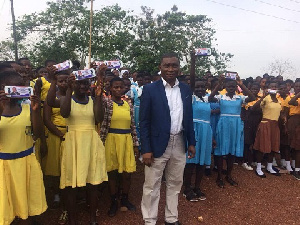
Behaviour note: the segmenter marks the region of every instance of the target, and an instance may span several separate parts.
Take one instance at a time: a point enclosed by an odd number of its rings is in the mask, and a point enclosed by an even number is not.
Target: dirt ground
[[[253,171],[247,171],[240,166],[234,166],[233,176],[239,183],[239,187],[233,187],[226,183],[225,189],[221,189],[215,184],[216,174],[214,171],[210,177],[204,177],[202,184],[202,191],[207,195],[207,200],[199,202],[187,202],[180,193],[179,202],[179,219],[183,225],[206,225],[211,224],[215,225],[234,224],[256,224],[271,225],[276,224],[285,225],[300,224],[299,214],[300,216],[300,183],[292,176],[288,174],[283,174],[279,177],[266,174],[268,178],[262,179],[256,176]],[[116,216],[112,218],[107,216],[107,211],[110,205],[109,196],[106,184],[102,185],[99,203],[100,216],[99,217],[99,225],[139,225],[143,223],[140,206],[144,178],[143,167],[139,164],[138,171],[132,176],[132,187],[130,195],[130,201],[137,206],[137,212],[118,212]],[[44,225],[56,225],[61,212],[61,210],[47,210],[38,220]],[[79,224],[85,225],[89,224],[88,210],[85,204],[80,204],[78,207],[78,216]],[[162,182],[161,199],[159,209],[159,216],[158,225],[164,225],[165,186]],[[203,223],[197,220],[201,215],[203,218]]]

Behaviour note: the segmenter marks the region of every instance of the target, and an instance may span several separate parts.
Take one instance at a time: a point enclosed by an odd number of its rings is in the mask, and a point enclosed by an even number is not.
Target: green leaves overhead
[[[174,5],[171,10],[161,14],[155,14],[153,9],[142,5],[142,15],[134,15],[132,11],[123,10],[119,5],[113,5],[94,11],[92,37],[92,58],[101,60],[108,59],[119,58],[128,66],[135,70],[157,71],[161,54],[168,52],[173,51],[178,53],[183,63],[182,66],[185,71],[189,70],[190,51],[195,47],[208,47],[212,48],[212,56],[208,58],[202,58],[197,62],[198,73],[202,74],[204,70],[215,69],[215,71],[224,70],[232,55],[218,52],[212,45],[215,44],[215,31],[212,26],[211,19],[204,15],[190,15],[179,11],[178,7]],[[90,14],[89,5],[83,0],[62,0],[47,3],[47,8],[41,12],[23,16],[17,21],[18,39],[19,43],[22,47],[21,52],[22,56],[26,56],[30,57],[35,65],[40,65],[47,59],[54,59],[58,61],[63,61],[67,59],[78,59],[84,64],[88,55],[89,35],[89,24]]]

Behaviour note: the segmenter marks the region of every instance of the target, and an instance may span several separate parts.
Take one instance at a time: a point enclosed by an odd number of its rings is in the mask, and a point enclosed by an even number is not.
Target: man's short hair
[[[179,59],[178,54],[174,52],[169,52],[171,53],[166,53],[162,55],[160,63],[162,63],[163,59],[166,58],[173,58],[173,57],[178,59],[179,62]]]

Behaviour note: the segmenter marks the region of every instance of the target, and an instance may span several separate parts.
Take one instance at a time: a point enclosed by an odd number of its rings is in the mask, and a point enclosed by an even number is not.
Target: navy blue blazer
[[[153,83],[144,86],[141,98],[140,107],[140,128],[141,148],[142,154],[152,152],[155,158],[161,157],[164,153],[167,147],[169,140],[170,136],[171,122],[170,112],[167,99],[164,85],[162,79]],[[186,149],[187,151],[187,146],[196,144],[193,123],[192,96],[191,88],[185,84],[180,82],[179,86],[183,103],[183,132],[184,140],[186,143]]]

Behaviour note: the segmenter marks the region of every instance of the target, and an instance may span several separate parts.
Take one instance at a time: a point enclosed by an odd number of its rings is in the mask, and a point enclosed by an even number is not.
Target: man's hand
[[[191,145],[188,147],[188,158],[190,159],[195,157],[196,149],[195,151],[195,146]]]
[[[143,154],[143,161],[146,166],[151,167],[151,164],[154,163],[153,153],[147,153]]]

